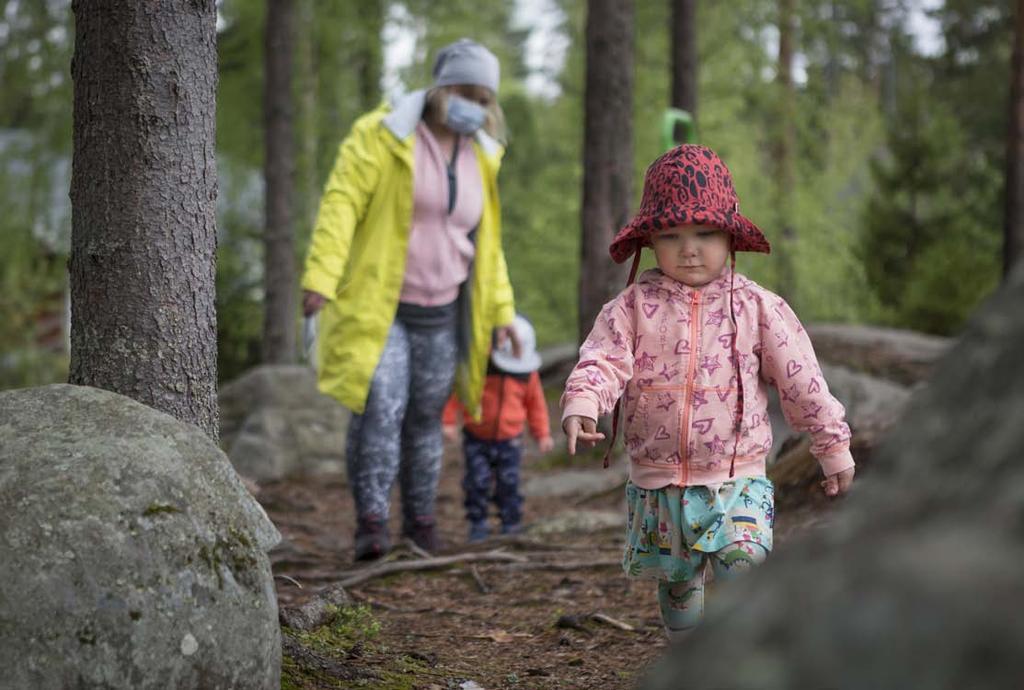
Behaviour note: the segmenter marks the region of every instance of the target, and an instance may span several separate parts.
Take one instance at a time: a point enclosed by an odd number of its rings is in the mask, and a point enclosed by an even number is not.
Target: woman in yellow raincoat
[[[355,557],[359,560],[377,558],[388,551],[389,492],[397,476],[402,490],[403,533],[429,552],[438,548],[434,509],[442,452],[441,412],[453,385],[466,408],[478,412],[492,336],[513,338],[514,303],[501,244],[497,174],[503,150],[499,143],[504,123],[496,100],[499,78],[498,59],[482,45],[464,38],[442,49],[435,58],[433,87],[409,94],[360,118],[342,143],[322,199],[302,279],[304,314],[320,314],[318,368],[319,388],[352,410],[346,453],[348,477],[356,504]]]

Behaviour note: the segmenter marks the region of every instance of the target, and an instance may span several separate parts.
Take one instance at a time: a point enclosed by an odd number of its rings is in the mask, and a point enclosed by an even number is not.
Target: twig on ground
[[[546,552],[557,551],[561,552],[573,550],[586,550],[591,547],[571,544],[559,544],[540,540],[522,535],[502,535],[489,538],[485,543],[486,547],[492,548],[495,546],[519,548],[520,549],[531,549]]]
[[[429,606],[414,608],[405,608],[394,606],[368,597],[354,593],[351,595],[354,600],[371,607],[387,611],[393,613],[415,615],[426,613],[432,613],[438,615],[448,615],[464,617],[477,618],[481,620],[489,620],[484,617],[472,612],[467,612],[451,609],[437,608],[433,606]]]
[[[480,574],[476,566],[471,564],[469,572],[475,582],[480,593],[487,594],[491,592],[491,589],[483,579]]]
[[[294,585],[300,589],[303,589],[303,586],[294,578],[290,576],[282,574],[275,574],[274,577],[283,579],[289,582]]]
[[[636,628],[628,624],[613,618],[605,614],[596,611],[595,613],[591,614],[590,618],[596,621],[601,622],[621,630],[632,632],[636,631]]]
[[[416,544],[409,537],[402,540],[402,545],[415,555],[423,559],[432,558],[431,554]]]
[[[519,555],[495,550],[481,553],[464,553],[447,556],[413,560],[379,563],[358,571],[350,571],[342,574],[343,579],[338,583],[343,587],[350,587],[374,578],[398,572],[428,570],[441,568],[457,563],[477,561],[494,561],[516,563],[523,563],[526,559]]]
[[[554,563],[518,562],[497,565],[497,569],[512,571],[543,570],[556,572],[573,571],[588,569],[610,567],[617,567],[621,566],[621,559],[608,559],[602,560],[580,562]]]

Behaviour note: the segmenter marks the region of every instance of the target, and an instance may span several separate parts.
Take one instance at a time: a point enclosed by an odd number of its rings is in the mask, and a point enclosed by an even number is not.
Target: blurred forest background
[[[700,2],[696,25],[699,60],[698,140],[715,148],[733,170],[744,213],[759,223],[776,245],[784,225],[794,237],[782,257],[739,256],[739,269],[772,289],[787,281],[785,291],[804,320],[874,323],[955,335],[966,316],[1000,281],[1004,182],[1013,22],[1012,0],[802,0],[795,5],[792,97],[779,87],[779,0]],[[356,117],[389,96],[429,84],[430,58],[439,46],[465,35],[489,45],[502,61],[501,101],[509,124],[509,145],[501,176],[505,248],[519,308],[535,322],[542,345],[575,340],[577,331],[584,82],[585,0],[405,0],[298,0],[294,81],[296,258],[302,258],[324,180],[341,140]],[[0,389],[66,380],[67,255],[70,247],[71,61],[74,34],[69,0],[0,0]],[[259,361],[263,308],[263,30],[267,7],[261,0],[221,0],[218,25],[220,64],[217,123],[219,179],[217,293],[220,379],[229,380]],[[636,2],[633,193],[639,202],[643,170],[661,151],[660,119],[670,99],[670,2]],[[779,213],[776,165],[779,123],[792,122],[795,152],[787,211]]]

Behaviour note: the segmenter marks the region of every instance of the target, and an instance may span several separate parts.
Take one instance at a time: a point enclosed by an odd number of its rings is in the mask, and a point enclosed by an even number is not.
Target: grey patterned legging
[[[348,431],[346,461],[349,481],[356,504],[357,517],[373,517],[386,520],[389,513],[389,494],[395,479],[399,475],[404,522],[408,527],[418,518],[433,517],[443,449],[441,415],[453,384],[457,353],[455,326],[435,328],[411,328],[396,319],[390,328],[385,347],[372,379],[365,411],[352,417]]]

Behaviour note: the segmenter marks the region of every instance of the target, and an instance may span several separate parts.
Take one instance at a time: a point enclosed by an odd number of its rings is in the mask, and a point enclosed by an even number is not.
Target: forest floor
[[[401,572],[373,578],[345,588],[357,605],[342,608],[330,623],[310,633],[283,628],[283,688],[404,688],[422,690],[633,688],[666,650],[652,581],[629,581],[620,569],[624,515],[623,491],[619,488],[576,495],[526,498],[524,535],[517,538],[496,537],[481,544],[467,545],[462,503],[460,447],[447,443],[438,499],[438,523],[445,546],[438,556],[491,553],[516,561],[460,561],[442,569]],[[349,490],[342,480],[307,479],[262,484],[258,497],[283,535],[283,542],[271,555],[280,605],[293,607],[309,599],[319,589],[338,583],[368,566],[352,564],[353,505]],[[562,451],[539,457],[529,442],[522,469],[523,479],[558,475],[568,469],[602,471],[599,457],[593,454],[569,460]],[[551,520],[572,512],[615,511],[623,517],[617,526],[541,535],[535,531]],[[824,517],[819,512],[797,511],[778,515],[775,549],[784,548],[789,535]],[[424,555],[400,541],[385,561],[414,563]],[[399,507],[395,495],[391,532],[397,539]],[[714,587],[710,587],[709,606],[714,607]]]

